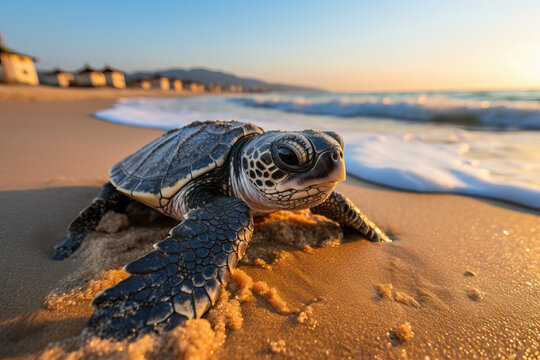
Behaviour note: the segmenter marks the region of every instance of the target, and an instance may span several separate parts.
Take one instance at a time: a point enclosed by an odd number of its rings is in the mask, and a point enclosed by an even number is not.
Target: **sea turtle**
[[[192,123],[184,127],[169,131],[119,162],[110,169],[110,178],[90,205],[69,225],[67,238],[55,247],[54,259],[64,259],[75,251],[87,235],[94,230],[105,213],[110,210],[121,212],[130,198],[147,205],[181,222],[170,230],[169,236],[154,245],[154,250],[143,257],[126,265],[124,270],[132,276],[98,294],[93,300],[94,312],[84,332],[101,337],[125,338],[156,330],[168,330],[189,319],[201,317],[217,299],[219,292],[227,283],[230,273],[244,253],[253,233],[253,215],[273,212],[278,210],[308,209],[356,230],[365,238],[372,241],[389,241],[388,237],[362,214],[350,200],[334,190],[337,183],[344,180],[346,175],[343,154],[343,140],[336,132],[308,130],[294,132],[272,131],[265,132],[253,124],[234,121],[208,121]]]

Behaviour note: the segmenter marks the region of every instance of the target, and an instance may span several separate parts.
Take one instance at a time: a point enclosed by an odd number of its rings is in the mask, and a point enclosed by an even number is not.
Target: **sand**
[[[191,92],[178,92],[170,90],[130,88],[121,89],[107,88],[62,88],[44,85],[37,86],[15,85],[4,85],[0,84],[0,99],[4,100],[19,101],[65,101],[95,99],[117,99],[123,97],[163,97],[190,96]]]
[[[128,220],[113,215],[74,257],[61,263],[50,260],[53,245],[62,240],[67,225],[98,191],[110,166],[162,132],[110,124],[91,117],[90,113],[111,106],[115,99],[53,100],[0,100],[0,205],[0,358],[43,356],[61,358],[67,354],[117,358],[197,356],[225,359],[282,358],[382,358],[540,358],[540,236],[540,212],[490,200],[451,195],[419,194],[398,191],[362,182],[351,177],[337,188],[353,199],[372,220],[396,240],[389,244],[371,244],[348,232],[342,233],[332,222],[310,217],[308,213],[280,214],[272,219],[258,219],[258,234],[237,276],[238,280],[222,300],[220,308],[205,318],[161,337],[144,337],[120,350],[117,343],[96,342],[80,345],[79,335],[91,313],[89,302],[94,293],[125,277],[119,269],[123,263],[142,254],[166,233],[172,223],[133,210]]]

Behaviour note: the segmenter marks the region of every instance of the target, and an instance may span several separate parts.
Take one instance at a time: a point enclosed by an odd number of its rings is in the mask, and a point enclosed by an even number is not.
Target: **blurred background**
[[[280,1],[268,3],[247,1],[209,2],[159,1],[150,3],[141,1],[90,1],[86,2],[56,1],[22,1],[1,2],[0,7],[0,25],[5,44],[39,59],[37,70],[50,70],[58,67],[72,72],[88,64],[99,69],[107,64],[126,72],[149,71],[199,67],[280,83],[300,85],[333,91],[488,90],[528,89],[540,87],[540,3],[531,0],[501,1],[458,1],[446,2],[418,1],[332,1]]]

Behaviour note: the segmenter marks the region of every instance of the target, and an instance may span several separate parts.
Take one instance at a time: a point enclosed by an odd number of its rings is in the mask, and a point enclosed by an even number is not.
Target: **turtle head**
[[[248,180],[251,194],[257,193],[259,201],[269,210],[310,208],[319,204],[325,200],[333,190],[338,182],[345,180],[346,175],[343,154],[343,141],[339,135],[330,131],[305,130],[296,132],[282,132],[272,131],[263,133],[251,139],[242,150],[241,157],[241,170],[244,176]]]

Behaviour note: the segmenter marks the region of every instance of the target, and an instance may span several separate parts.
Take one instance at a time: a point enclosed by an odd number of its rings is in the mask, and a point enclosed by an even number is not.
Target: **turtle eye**
[[[297,155],[296,155],[294,151],[293,151],[287,147],[282,147],[278,148],[278,154],[281,160],[286,164],[291,166],[295,166],[299,164],[299,160]]]

